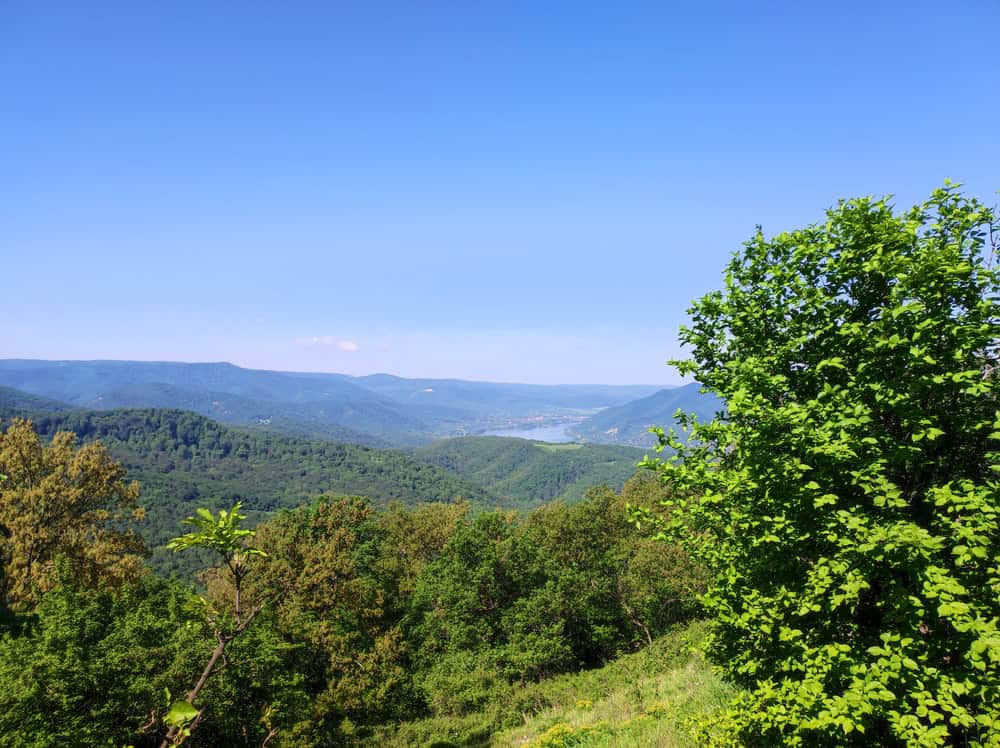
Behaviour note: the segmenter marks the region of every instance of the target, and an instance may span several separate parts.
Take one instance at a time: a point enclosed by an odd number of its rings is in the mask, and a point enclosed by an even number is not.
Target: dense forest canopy
[[[473,482],[397,452],[377,450],[355,445],[313,440],[231,428],[187,411],[147,409],[108,411],[76,411],[31,414],[35,430],[48,438],[60,431],[70,431],[86,442],[98,440],[127,468],[129,476],[140,482],[147,515],[141,531],[155,552],[156,567],[164,571],[177,567],[177,556],[163,552],[161,546],[176,533],[179,521],[200,506],[221,508],[241,499],[254,519],[283,508],[293,508],[323,493],[364,495],[384,504],[394,500],[406,502],[467,500],[480,507],[504,505],[502,500]]]
[[[645,454],[640,450],[627,447],[566,443],[549,444],[516,438],[492,437],[464,437],[439,441],[413,451],[413,455],[419,459],[470,479],[508,501],[508,506],[533,507],[557,499],[572,501],[580,500],[588,489],[597,485],[608,485],[619,489],[635,472],[635,465]]]

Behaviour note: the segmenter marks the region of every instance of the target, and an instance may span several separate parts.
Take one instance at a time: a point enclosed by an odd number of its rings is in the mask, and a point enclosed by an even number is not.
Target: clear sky
[[[675,382],[664,360],[677,353],[676,332],[691,298],[718,286],[727,256],[760,224],[773,233],[815,221],[838,197],[891,193],[908,206],[950,177],[991,203],[1000,187],[1000,2],[992,0],[869,2],[496,2],[207,2],[0,2],[0,357],[116,358],[231,362],[252,367],[540,382]]]

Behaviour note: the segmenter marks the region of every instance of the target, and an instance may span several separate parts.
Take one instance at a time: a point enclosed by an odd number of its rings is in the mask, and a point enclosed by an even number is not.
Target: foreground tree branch
[[[245,543],[255,535],[254,531],[241,528],[240,523],[247,517],[239,513],[241,503],[236,503],[230,511],[220,510],[217,517],[204,508],[198,509],[195,515],[183,521],[195,526],[197,530],[174,539],[167,545],[171,550],[182,551],[194,548],[206,548],[219,554],[233,584],[234,596],[234,626],[227,631],[221,619],[213,624],[217,642],[198,680],[188,693],[185,700],[173,704],[163,720],[169,726],[160,748],[180,745],[187,739],[201,721],[202,713],[194,704],[200,692],[217,668],[218,662],[224,655],[227,645],[244,633],[263,608],[265,603],[256,604],[244,619],[242,608],[242,589],[247,573],[246,561],[251,557],[267,555],[259,549],[246,547]]]

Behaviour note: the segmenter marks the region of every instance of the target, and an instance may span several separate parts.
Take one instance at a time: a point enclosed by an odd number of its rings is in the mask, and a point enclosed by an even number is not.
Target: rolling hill
[[[379,506],[394,500],[409,503],[465,499],[481,507],[507,504],[504,500],[463,477],[400,452],[231,428],[194,413],[176,410],[154,409],[36,413],[12,409],[0,409],[0,417],[6,423],[12,416],[31,417],[38,432],[47,437],[60,430],[72,430],[84,441],[100,440],[142,486],[141,503],[148,509],[144,535],[152,547],[158,547],[181,530],[180,520],[200,506],[224,507],[240,499],[254,518],[281,509],[295,507],[323,493],[365,495]],[[171,568],[173,557],[157,548],[153,559],[160,571]]]
[[[515,438],[479,436],[445,439],[404,452],[271,432],[258,424],[254,428],[226,426],[197,413],[171,408],[88,410],[7,387],[0,387],[0,420],[7,422],[13,417],[30,417],[43,437],[61,430],[72,430],[84,441],[101,440],[142,486],[142,504],[147,508],[146,539],[155,550],[155,565],[161,570],[173,568],[175,561],[159,547],[180,529],[179,521],[199,506],[222,507],[241,499],[253,518],[305,502],[322,493],[365,495],[376,503],[468,500],[476,506],[528,509],[556,499],[576,501],[593,485],[606,484],[618,489],[633,473],[644,452],[629,446],[590,444],[550,444]],[[168,385],[143,387],[144,397],[160,402],[184,401],[183,392]],[[230,395],[224,402],[245,405],[252,399]],[[198,400],[206,409],[223,406]],[[120,400],[110,397],[104,402],[117,404]]]
[[[585,441],[591,442],[649,447],[655,444],[655,438],[647,432],[650,426],[669,427],[674,421],[674,414],[679,409],[696,414],[700,420],[709,420],[721,407],[721,402],[713,395],[700,392],[700,383],[692,383],[681,387],[661,390],[649,396],[618,406],[608,408],[592,416],[572,429],[575,434]]]
[[[525,508],[530,508],[552,500],[560,499],[572,502],[580,499],[590,487],[604,483],[618,490],[636,471],[635,465],[643,457],[644,451],[630,447],[574,444],[548,444],[516,438],[481,436],[442,440],[411,452],[417,459],[437,466],[487,487],[494,494]]]
[[[43,411],[50,412],[56,412],[74,410],[73,406],[56,400],[24,392],[10,387],[0,386],[0,412],[5,412],[9,416],[17,414]]]

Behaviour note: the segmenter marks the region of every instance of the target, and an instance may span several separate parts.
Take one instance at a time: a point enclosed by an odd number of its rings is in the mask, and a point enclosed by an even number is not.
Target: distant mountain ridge
[[[652,385],[543,385],[484,382],[452,379],[410,379],[384,374],[377,374],[355,378],[358,384],[399,402],[411,402],[418,401],[422,404],[456,408],[473,412],[524,414],[534,408],[561,408],[568,412],[602,408],[624,403],[649,394],[659,388]]]
[[[655,385],[526,385],[443,379],[409,379],[383,374],[355,377],[341,374],[301,373],[246,369],[226,363],[191,363],[119,361],[54,361],[10,359],[0,361],[0,385],[81,408],[98,409],[166,407],[190,410],[232,425],[250,426],[314,438],[326,438],[374,446],[415,445],[443,437],[475,433],[539,416],[579,415],[622,404],[657,391]]]
[[[664,389],[646,397],[601,411],[573,428],[572,432],[585,441],[646,447],[656,445],[655,437],[647,432],[650,426],[670,427],[674,422],[674,415],[677,410],[693,413],[702,421],[710,420],[722,407],[722,402],[712,394],[701,392],[702,385],[696,382],[678,388]]]

